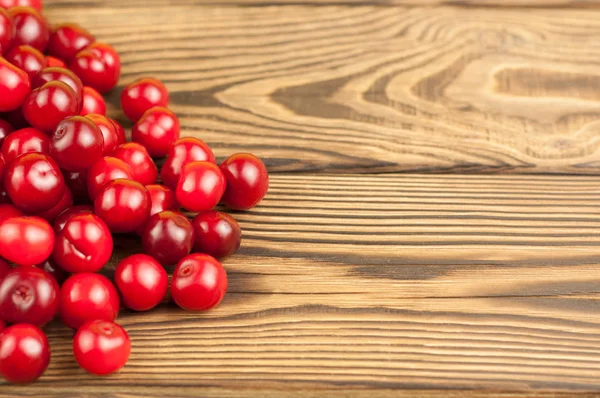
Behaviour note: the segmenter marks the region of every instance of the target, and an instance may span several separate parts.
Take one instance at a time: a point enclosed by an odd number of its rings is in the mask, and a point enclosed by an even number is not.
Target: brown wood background
[[[245,231],[241,253],[224,262],[230,277],[230,292],[219,309],[203,314],[185,313],[168,304],[147,314],[122,313],[119,319],[133,338],[133,356],[124,371],[107,378],[91,377],[78,368],[71,355],[70,332],[57,324],[49,327],[54,359],[48,373],[36,384],[19,388],[0,384],[1,396],[105,396],[363,397],[551,397],[596,396],[600,382],[600,3],[592,0],[312,0],[304,1],[212,0],[47,0],[47,17],[53,22],[77,21],[123,54],[123,84],[150,74],[166,81],[185,133],[197,136],[211,144],[220,158],[237,151],[253,151],[264,158],[272,174],[272,189],[263,204],[251,212],[235,214]],[[122,241],[112,264],[140,247],[130,240]],[[110,97],[112,115],[119,117],[117,89]]]

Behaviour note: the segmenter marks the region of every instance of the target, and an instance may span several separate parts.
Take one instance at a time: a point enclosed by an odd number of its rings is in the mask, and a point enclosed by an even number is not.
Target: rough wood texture
[[[185,133],[199,135],[215,147],[220,157],[238,150],[251,150],[266,158],[272,172],[370,172],[585,173],[600,173],[600,76],[598,72],[598,41],[600,37],[600,10],[534,10],[446,7],[406,8],[402,7],[286,6],[245,7],[163,6],[131,6],[127,8],[118,10],[110,7],[49,10],[48,15],[52,21],[72,19],[87,27],[101,39],[114,44],[121,53],[124,65],[123,85],[141,76],[154,75],[166,81],[172,93],[175,110],[181,114]],[[118,91],[111,98],[118,106]]]
[[[151,393],[161,396],[199,395],[199,385],[208,388],[200,395],[293,396],[313,395],[332,396],[337,388],[366,396],[391,395],[391,389],[485,389],[501,391],[593,391],[600,388],[600,322],[598,318],[600,239],[600,192],[597,178],[583,177],[343,176],[274,176],[271,193],[262,206],[249,213],[237,214],[245,234],[242,252],[224,263],[230,275],[230,292],[217,310],[198,315],[167,307],[145,314],[123,313],[120,319],[132,336],[134,349],[130,363],[123,372],[107,379],[91,378],[78,369],[71,355],[69,331],[56,325],[49,329],[54,351],[52,367],[40,382],[25,389],[2,385],[0,392],[11,395],[44,391],[71,396],[85,385],[91,392]],[[448,392],[448,397],[471,396]],[[136,249],[120,249],[121,256]]]

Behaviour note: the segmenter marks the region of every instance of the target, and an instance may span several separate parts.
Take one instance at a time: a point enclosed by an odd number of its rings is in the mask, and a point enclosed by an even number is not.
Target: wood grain
[[[185,133],[199,136],[215,147],[219,156],[250,149],[266,159],[272,172],[380,173],[384,172],[455,173],[563,173],[600,174],[600,76],[598,70],[600,27],[600,10],[537,10],[524,14],[524,10],[510,9],[448,7],[302,6],[230,7],[183,5],[159,6],[157,2],[142,6],[127,2],[127,8],[54,8],[46,12],[51,21],[75,20],[88,28],[100,38],[117,46],[124,63],[122,85],[142,76],[153,75],[166,81],[172,93],[173,107],[181,117]],[[110,95],[113,107],[118,107],[119,90]]]
[[[133,356],[124,371],[108,378],[92,378],[77,368],[71,353],[69,331],[55,324],[48,330],[54,351],[51,368],[37,384],[25,388],[0,385],[0,392],[9,396],[44,392],[74,396],[84,388],[87,393],[156,394],[163,396],[286,396],[349,396],[390,396],[392,389],[417,389],[423,395],[396,395],[432,397],[438,388],[482,391],[520,391],[591,392],[600,390],[600,323],[598,319],[600,266],[600,191],[597,178],[585,177],[387,175],[383,176],[273,176],[272,189],[263,204],[251,212],[236,214],[245,233],[241,253],[224,262],[230,277],[230,291],[221,306],[208,313],[190,314],[166,305],[144,315],[125,312],[118,318],[133,338]],[[116,261],[138,247],[122,241]],[[472,396],[450,391],[447,397]]]

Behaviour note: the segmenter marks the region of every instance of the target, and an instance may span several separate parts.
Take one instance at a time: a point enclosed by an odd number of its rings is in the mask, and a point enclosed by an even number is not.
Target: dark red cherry
[[[191,162],[198,161],[207,161],[212,163],[216,163],[216,159],[214,154],[208,145],[201,140],[193,137],[184,137],[175,142],[169,151],[167,158],[161,169],[161,174],[162,182],[171,189],[175,190],[177,186],[181,172],[184,166]]]
[[[145,253],[151,256],[164,265],[173,265],[190,253],[193,245],[194,237],[194,233],[193,228],[189,220],[181,213],[170,211],[165,211],[151,216],[146,224],[142,236],[142,245]]]
[[[194,229],[195,241],[193,251],[207,254],[216,258],[222,258],[230,256],[236,253],[240,246],[242,233],[239,224],[230,215],[216,211],[210,211],[203,213],[199,213],[194,219],[192,223]]]
[[[29,94],[31,89],[30,80],[26,72],[15,66],[5,59],[0,56],[0,112],[9,112],[18,109],[23,103],[25,99]]]
[[[23,103],[23,115],[30,125],[46,133],[52,133],[61,121],[68,117],[78,115],[80,110],[80,101],[74,91],[65,83],[58,81],[52,81],[32,91]]]
[[[79,25],[72,23],[66,23],[56,26],[52,31],[49,41],[47,52],[49,54],[67,62],[71,60],[77,53],[95,41],[95,39],[93,35]]]
[[[42,52],[44,52],[48,44],[50,33],[48,24],[44,17],[35,9],[30,7],[13,7],[8,10],[13,20],[15,27],[15,35],[12,46],[29,45],[37,49]]]
[[[36,267],[17,267],[6,275],[0,285],[0,318],[9,323],[27,323],[41,327],[51,321],[58,312],[59,300],[59,287],[55,279],[49,274],[43,270]]]
[[[252,154],[240,153],[231,156],[222,163],[220,168],[227,181],[227,188],[221,202],[231,209],[242,210],[247,210],[253,208],[264,198],[267,193],[269,185],[269,181],[268,172],[262,160]]]
[[[14,65],[25,71],[31,79],[43,69],[47,67],[47,62],[45,56],[38,50],[28,45],[22,45],[13,48],[6,56],[5,58]]]
[[[103,137],[100,130],[93,121],[81,116],[73,116],[62,121],[57,127],[52,136],[51,147],[51,154],[62,169],[73,171],[79,171],[87,169],[102,157],[103,147]]]
[[[34,128],[25,128],[14,132],[7,137],[2,144],[1,152],[6,162],[10,163],[19,156],[23,154],[36,152],[45,154],[49,154],[50,148],[50,138],[41,131]]]
[[[14,204],[22,210],[29,213],[38,213],[49,209],[56,205],[63,196],[65,188],[65,184],[63,176],[58,166],[50,156],[39,153],[27,153],[17,158],[8,165],[5,178],[5,185],[9,196]]]
[[[87,188],[87,171],[71,171],[63,170],[63,173],[67,187],[70,189],[73,196],[75,202],[80,203],[85,203],[89,202],[89,198]]]

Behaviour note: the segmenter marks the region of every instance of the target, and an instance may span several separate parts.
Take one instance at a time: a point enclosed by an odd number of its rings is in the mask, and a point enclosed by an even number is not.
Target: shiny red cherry
[[[168,289],[168,274],[158,261],[148,255],[140,254],[136,254],[125,258],[117,265],[114,277],[115,283],[121,295],[124,305],[128,308],[137,311],[146,311],[155,307],[161,303],[165,297]]]
[[[80,203],[87,203],[89,200],[87,189],[87,171],[71,171],[63,170],[63,173],[67,187],[71,190],[75,202]]]
[[[70,63],[70,69],[79,76],[86,86],[90,86],[102,93],[106,93],[116,86],[120,75],[120,59],[116,51],[110,46],[104,43],[96,42],[79,51]]]
[[[128,361],[131,350],[131,345],[129,337],[126,331],[120,326],[112,322],[102,321],[98,320],[89,322],[82,326],[77,332],[73,340],[73,352],[76,360],[81,367],[89,373],[104,376],[115,372],[122,368]]]
[[[13,270],[13,267],[7,262],[1,258],[0,259],[0,285],[7,274]],[[0,334],[2,330],[2,324],[0,324]]]
[[[35,326],[26,324],[19,324],[6,328],[0,335],[0,377],[11,383],[29,383],[35,381],[44,373],[48,366],[50,361],[50,347],[47,338],[41,329]]]
[[[5,59],[0,56],[0,112],[7,112],[15,110],[21,106],[25,99],[29,94],[31,89],[30,80],[26,72],[15,66]]]
[[[147,221],[142,234],[142,246],[145,253],[151,256],[165,266],[175,264],[184,257],[190,253],[193,245],[194,237],[193,227],[187,217],[178,212],[169,211],[165,211],[154,215]]]
[[[20,6],[25,7],[32,7],[38,11],[42,11],[42,0],[0,0],[0,8],[8,9],[14,7]]]
[[[219,262],[211,256],[203,254],[191,254],[180,261],[177,265],[173,274],[171,285],[171,294],[173,299],[178,306],[189,311],[204,311],[215,307],[221,302],[225,295],[228,285],[227,275],[225,270]]]
[[[136,181],[123,179],[119,179],[109,182],[99,191],[95,197],[94,204],[94,213],[105,221],[111,231],[117,233],[124,233],[133,232],[145,223],[149,217],[151,206],[151,200],[150,195],[146,188]]]
[[[180,124],[176,115],[168,109],[160,107],[156,107],[145,112],[132,129],[132,140],[144,146],[152,157],[163,157],[167,155],[172,145],[179,139],[180,129]]]
[[[5,57],[5,58],[14,65],[25,71],[31,79],[43,69],[47,67],[47,62],[45,56],[38,50],[28,45],[22,45],[13,48]]]
[[[46,60],[47,67],[55,67],[66,68],[67,66],[64,61],[52,56],[45,56]]]
[[[69,219],[74,216],[84,214],[93,214],[93,207],[89,205],[80,205],[74,206],[69,208],[65,210],[56,217],[53,223],[53,227],[55,234],[59,234],[62,230],[66,224]]]
[[[175,142],[169,151],[167,158],[161,169],[161,175],[162,181],[165,185],[174,190],[176,189],[183,167],[189,163],[196,161],[206,161],[216,163],[215,155],[208,145],[201,140],[193,137],[184,137]]]
[[[213,163],[207,162],[190,162],[183,169],[176,190],[176,197],[179,204],[184,208],[190,211],[201,212],[212,210],[216,206],[223,195],[226,187],[225,178],[219,167]]]
[[[133,179],[139,182],[143,185],[150,185],[156,182],[158,174],[158,170],[156,165],[144,147],[140,144],[129,142],[120,146],[114,151],[113,156],[122,160],[129,165],[133,173]]]
[[[0,120],[0,146],[2,145],[5,139],[8,135],[14,131],[13,127],[8,121],[1,119]]]
[[[36,267],[17,267],[8,273],[0,284],[0,319],[10,323],[27,323],[41,327],[51,321],[58,312],[59,302],[59,287],[55,279],[45,271]]]
[[[27,266],[31,266],[42,263],[48,258],[52,252],[54,241],[54,233],[51,226],[47,221],[37,217],[12,217],[5,220],[0,223],[0,252],[5,259],[20,265]]]
[[[251,154],[243,153],[239,153],[231,156],[224,161],[220,167],[227,181],[227,188],[221,202],[231,209],[240,210],[247,210],[256,206],[266,196],[269,186],[269,178],[267,169],[261,159]]]
[[[61,121],[68,117],[78,115],[80,110],[80,101],[74,91],[65,83],[58,81],[52,81],[32,91],[23,103],[23,115],[30,125],[46,133],[52,133]]]
[[[48,260],[41,264],[36,265],[36,267],[43,270],[49,274],[55,279],[59,286],[63,284],[65,280],[69,277],[69,274],[56,265],[50,258]]]
[[[72,328],[77,329],[87,322],[97,320],[114,321],[118,315],[120,303],[118,293],[109,279],[99,274],[87,273],[80,273],[69,277],[63,284],[60,291],[60,307],[59,311],[62,322],[66,325]]]
[[[68,85],[75,93],[77,97],[79,110],[81,109],[83,102],[83,94],[84,86],[79,77],[71,71],[67,69],[59,67],[47,67],[38,73],[31,81],[32,90],[38,88],[51,81],[59,81]]]
[[[80,214],[72,217],[66,222],[63,228],[56,236],[54,249],[52,257],[56,264],[69,273],[98,272],[109,260],[112,254],[113,248],[113,241],[111,233],[105,223],[98,216],[91,214]]]
[[[74,58],[77,53],[95,41],[95,39],[93,35],[79,25],[72,23],[66,23],[56,26],[52,31],[49,40],[47,51],[49,54],[67,62]]]
[[[0,8],[0,55],[5,54],[9,51],[12,46],[12,42],[14,37],[15,32],[15,28],[12,19],[8,13],[5,9]]]
[[[154,107],[167,107],[169,103],[169,94],[166,88],[162,82],[153,78],[142,78],[126,86],[121,95],[121,102],[122,108],[126,116],[134,123],[138,121],[146,111]]]
[[[61,168],[71,171],[77,171],[86,170],[102,157],[103,147],[103,137],[100,130],[93,121],[81,116],[73,116],[62,121],[57,127],[52,136],[51,147],[51,154],[54,158]]]
[[[10,163],[19,156],[28,153],[36,152],[45,154],[49,154],[50,150],[50,138],[41,131],[34,128],[25,128],[14,132],[5,138],[4,142],[2,143],[1,152],[6,162]]]
[[[195,241],[193,251],[210,255],[216,258],[222,258],[230,256],[236,253],[240,246],[242,233],[239,225],[236,220],[227,214],[216,211],[211,211],[203,213],[199,213],[194,219],[192,223],[194,229]]]
[[[107,117],[103,115],[97,114],[90,114],[85,116],[94,122],[99,128],[103,136],[103,155],[107,156],[111,155],[118,146],[122,144],[114,123]]]
[[[126,143],[126,136],[125,131],[123,127],[120,123],[115,120],[111,118],[109,118],[113,124],[117,133],[119,145],[118,146],[122,145]]]
[[[11,200],[17,207],[26,212],[31,213],[35,213],[47,210],[51,208],[57,204],[63,196],[65,188],[65,184],[63,176],[58,166],[50,156],[39,153],[28,153],[20,156],[9,164],[6,170],[5,181],[5,186]]]
[[[155,184],[147,185],[146,188],[150,193],[152,205],[150,215],[153,215],[161,212],[170,210],[175,211],[179,209],[179,205],[176,200],[175,196],[175,192],[163,185]]]
[[[62,197],[56,205],[49,209],[35,214],[35,216],[39,217],[51,222],[61,213],[65,210],[73,206],[74,199],[70,189],[66,186]]]
[[[133,178],[133,174],[129,166],[121,160],[110,156],[106,156],[97,161],[87,172],[88,180],[88,189],[89,197],[93,200],[98,192],[109,182],[120,178],[132,180]]]
[[[46,20],[36,9],[29,7],[19,7],[10,8],[8,11],[13,20],[15,28],[15,34],[12,46],[29,45],[37,49],[43,53],[48,45],[50,35],[49,26]]]
[[[0,223],[1,223],[5,220],[12,217],[19,217],[24,215],[18,208],[11,204],[0,204]]]
[[[83,105],[80,114],[81,116],[85,116],[91,114],[96,114],[105,115],[107,107],[105,101],[100,93],[91,87],[85,86],[83,90]]]

